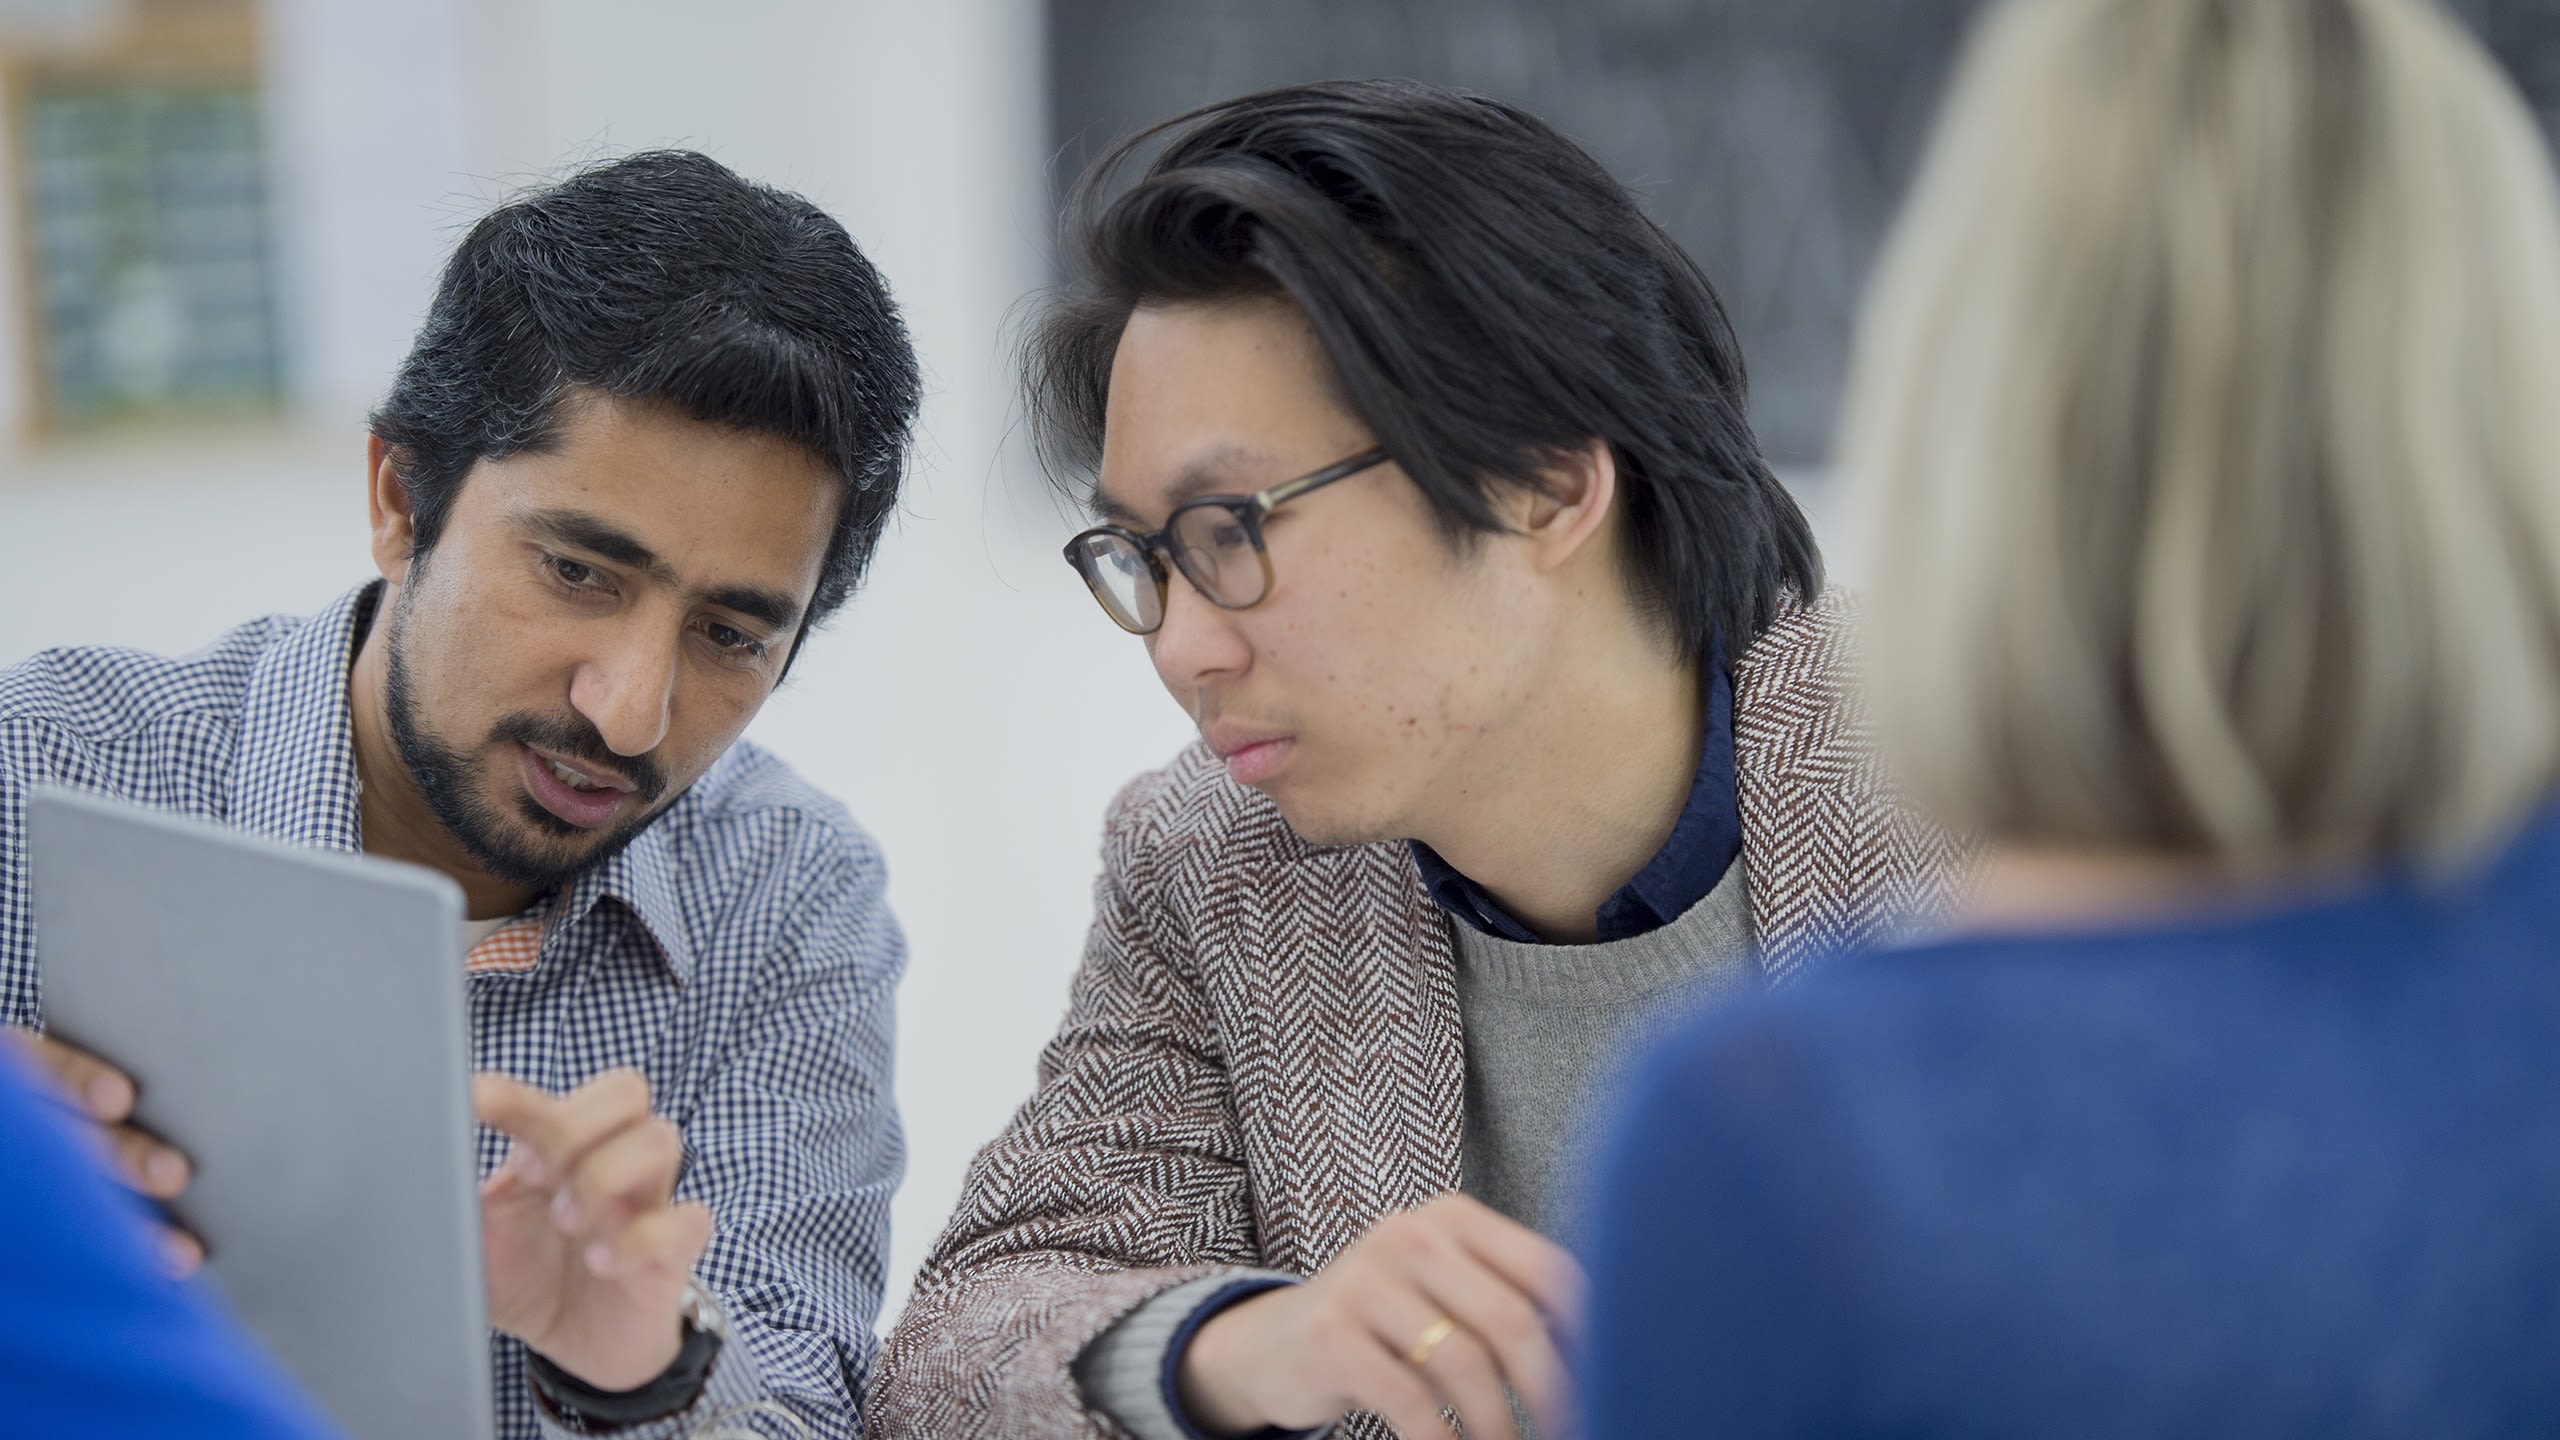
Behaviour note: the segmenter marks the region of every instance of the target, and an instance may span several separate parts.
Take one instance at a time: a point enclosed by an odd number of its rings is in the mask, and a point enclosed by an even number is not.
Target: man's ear
[[[1613,448],[1596,436],[1541,473],[1537,489],[1521,491],[1522,501],[1514,516],[1518,533],[1529,542],[1539,570],[1552,570],[1563,566],[1604,532],[1615,506],[1617,473]]]
[[[380,574],[395,587],[405,582],[414,552],[415,530],[410,494],[399,473],[392,447],[378,435],[368,435],[368,517],[372,552]]]

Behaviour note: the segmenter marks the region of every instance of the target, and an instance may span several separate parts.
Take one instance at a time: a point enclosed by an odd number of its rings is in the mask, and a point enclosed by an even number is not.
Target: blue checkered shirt
[[[623,852],[548,898],[539,962],[527,972],[476,974],[467,980],[474,1063],[561,1092],[613,1067],[638,1068],[685,1141],[679,1195],[707,1203],[718,1226],[698,1275],[727,1311],[733,1331],[704,1400],[685,1421],[615,1432],[633,1440],[679,1432],[723,1406],[779,1400],[820,1436],[854,1436],[883,1288],[890,1200],[904,1163],[892,1088],[892,1002],[905,944],[885,902],[882,856],[846,812],[754,746],[739,742]],[[181,660],[118,649],[51,649],[0,673],[0,1019],[23,1026],[40,1021],[39,975],[23,842],[24,793],[37,782],[68,784],[302,845],[354,853],[361,845],[347,680],[355,644],[376,592],[368,587],[313,618],[254,621]],[[531,1401],[520,1342],[492,1336],[500,1437],[521,1440],[555,1431]],[[478,1159],[484,1176],[504,1157],[504,1139],[482,1131]]]

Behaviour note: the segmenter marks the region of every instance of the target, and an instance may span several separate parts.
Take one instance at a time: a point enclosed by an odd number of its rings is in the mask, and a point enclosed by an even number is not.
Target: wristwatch
[[[636,1389],[616,1392],[596,1389],[563,1370],[538,1353],[528,1353],[528,1376],[537,1404],[548,1417],[573,1434],[604,1434],[677,1415],[691,1407],[702,1393],[728,1333],[727,1318],[708,1291],[690,1280],[679,1305],[684,1335],[677,1357],[659,1377]]]

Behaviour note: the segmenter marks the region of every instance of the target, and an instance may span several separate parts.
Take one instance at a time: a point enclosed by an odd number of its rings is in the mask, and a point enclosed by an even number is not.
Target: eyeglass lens
[[[1080,537],[1078,567],[1098,600],[1121,627],[1142,633],[1154,629],[1161,619],[1161,593],[1144,552],[1124,537],[1105,533]]]
[[[1266,574],[1246,522],[1224,505],[1205,504],[1183,510],[1173,518],[1169,539],[1187,578],[1216,604],[1229,608],[1247,607],[1262,598]]]

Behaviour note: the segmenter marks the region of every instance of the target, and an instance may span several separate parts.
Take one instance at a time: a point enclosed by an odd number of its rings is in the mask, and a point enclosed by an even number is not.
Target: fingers
[[[1462,1322],[1432,1338],[1443,1316],[1429,1304],[1408,1293],[1387,1298],[1370,1329],[1381,1351],[1410,1376],[1421,1378],[1436,1395],[1432,1409],[1444,1402],[1456,1410],[1471,1440],[1518,1440],[1518,1433],[1504,1388],[1504,1373],[1491,1351]],[[1424,1341],[1430,1342],[1421,1364],[1416,1366],[1414,1357]],[[1422,1434],[1445,1434],[1445,1423]]]
[[[136,1098],[134,1083],[120,1071],[90,1055],[52,1037],[24,1031],[14,1031],[25,1051],[79,1109],[101,1124],[116,1124],[130,1117]]]
[[[1344,1378],[1351,1392],[1361,1397],[1361,1406],[1384,1418],[1402,1440],[1444,1440],[1451,1432],[1441,1409],[1442,1399],[1432,1383],[1410,1367],[1405,1356],[1391,1353],[1382,1345],[1374,1348],[1364,1346],[1350,1360]],[[1476,1431],[1471,1422],[1469,1436],[1494,1434]]]
[[[589,1271],[603,1277],[626,1277],[648,1274],[670,1277],[688,1276],[707,1248],[714,1226],[710,1210],[697,1201],[646,1214],[608,1237],[591,1242],[582,1255]]]
[[[1534,1301],[1488,1268],[1462,1265],[1439,1267],[1416,1277],[1419,1290],[1461,1327],[1438,1348],[1425,1368],[1436,1376],[1450,1373],[1469,1378],[1481,1366],[1498,1384],[1506,1380],[1545,1436],[1562,1436],[1570,1422],[1570,1398],[1564,1363],[1550,1326]],[[1503,1424],[1511,1423],[1507,1405]]]
[[[633,1218],[664,1206],[671,1196],[682,1161],[682,1141],[674,1124],[660,1117],[648,1116],[611,1134],[580,1157],[553,1198],[554,1218],[570,1233],[608,1233]]]
[[[184,1279],[193,1276],[203,1265],[206,1255],[203,1245],[197,1238],[183,1230],[168,1228],[160,1231],[160,1251],[164,1268],[173,1278]]]
[[[183,1154],[147,1132],[129,1124],[137,1099],[136,1086],[122,1071],[57,1038],[12,1029],[14,1040],[72,1105],[101,1128],[110,1165],[131,1189],[158,1200],[178,1199],[192,1179],[191,1165]]]
[[[149,1197],[171,1201],[182,1195],[191,1178],[191,1166],[182,1154],[139,1129],[119,1124],[104,1131],[116,1165],[130,1187]]]
[[[1451,1194],[1381,1223],[1364,1243],[1393,1282],[1376,1293],[1389,1297],[1373,1309],[1379,1340],[1410,1366],[1417,1343],[1442,1316],[1457,1327],[1432,1348],[1421,1367],[1443,1396],[1457,1407],[1474,1435],[1514,1433],[1513,1413],[1501,1389],[1506,1385],[1547,1435],[1566,1434],[1572,1419],[1570,1383],[1556,1333],[1580,1313],[1582,1277],[1570,1255],[1539,1234],[1463,1195]]]
[[[624,1129],[650,1118],[648,1082],[636,1070],[618,1069],[602,1073],[567,1096],[557,1096],[509,1077],[484,1071],[473,1079],[473,1105],[479,1122],[506,1134],[532,1151],[526,1162],[536,1181],[554,1180],[573,1171],[588,1151]]]
[[[594,1275],[618,1276],[663,1269],[682,1274],[698,1260],[711,1234],[711,1216],[701,1204],[669,1205],[684,1159],[681,1134],[673,1123],[650,1112],[648,1084],[636,1071],[618,1070],[600,1075],[567,1096],[556,1096],[505,1076],[485,1073],[474,1078],[474,1106],[481,1122],[510,1135],[516,1143],[505,1164],[481,1186],[484,1197],[548,1196],[550,1224],[581,1247],[577,1253]]]
[[[1427,1209],[1446,1212],[1450,1232],[1467,1250],[1510,1284],[1530,1296],[1549,1318],[1563,1325],[1577,1325],[1584,1310],[1586,1280],[1571,1254],[1540,1234],[1462,1194],[1452,1194],[1433,1201]]]

